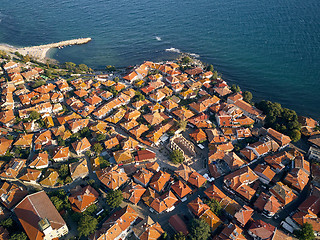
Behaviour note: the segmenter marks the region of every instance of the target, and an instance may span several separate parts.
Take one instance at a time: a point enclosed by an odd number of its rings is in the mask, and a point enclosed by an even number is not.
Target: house
[[[232,223],[229,223],[229,225],[225,226],[219,235],[216,236],[212,239],[215,240],[225,240],[229,239],[238,240],[244,240],[248,239],[241,233],[243,232],[241,228],[240,228],[236,225]]]
[[[184,236],[188,236],[189,234],[189,232],[187,227],[184,221],[176,214],[169,218],[169,222],[170,226],[174,229],[176,233],[180,233],[181,232]]]
[[[0,156],[5,155],[7,152],[11,147],[13,140],[10,140],[4,137],[1,137],[0,140]]]
[[[206,204],[204,204],[202,200],[199,197],[188,203],[188,207],[191,212],[192,213],[197,217],[206,221],[213,230],[217,228],[222,222],[221,221],[210,209],[210,207]]]
[[[4,167],[4,168],[0,174],[0,178],[7,179],[16,179],[19,174],[21,171],[26,165],[26,161],[27,160],[23,159],[14,158],[8,162]]]
[[[248,232],[252,237],[256,239],[267,240],[272,239],[272,237],[275,231],[275,227],[261,220],[254,220],[256,221],[252,221],[249,227]]]
[[[86,127],[89,123],[89,119],[74,119],[67,121],[68,126],[72,133],[75,133]]]
[[[255,182],[259,177],[247,166],[246,166],[226,176],[225,175],[224,182],[225,186],[228,187],[234,191],[246,200],[249,202],[254,195],[256,191],[252,188],[249,185]]]
[[[138,74],[134,71],[123,77],[123,79],[124,79],[130,83],[132,84],[133,82],[139,79]]]
[[[236,212],[238,212],[241,208],[242,206],[238,204],[235,200],[231,199],[230,197],[225,195],[216,185],[212,184],[211,186],[207,188],[204,192],[206,196],[210,199],[214,199],[219,203],[222,208],[223,209],[232,216],[234,216]]]
[[[145,168],[140,168],[133,176],[133,180],[137,183],[142,185],[142,186],[146,187],[150,181],[153,175],[153,173]]]
[[[175,197],[175,195],[170,191],[163,194],[163,195],[153,200],[150,206],[152,208],[158,213],[168,212],[172,211],[175,207],[175,203],[179,200]]]
[[[270,187],[270,191],[279,201],[285,205],[289,204],[291,202],[297,198],[297,196],[289,187],[285,185],[281,182],[277,182],[271,189]]]
[[[205,183],[206,183],[207,180],[202,175],[195,171],[194,171],[189,175],[188,182],[189,183],[194,186],[198,188],[199,188]]]
[[[280,148],[284,148],[284,147],[288,146],[291,141],[291,139],[290,137],[283,134],[271,128],[268,128],[267,130],[268,136],[269,136],[274,140],[280,145]]]
[[[138,162],[142,162],[147,161],[152,162],[156,160],[156,155],[153,151],[146,149],[145,150],[141,150],[137,151],[137,156],[135,156],[135,161]]]
[[[128,177],[123,168],[117,167],[119,166],[115,166],[113,167],[109,167],[100,171],[96,171],[97,176],[102,183],[107,187],[110,189],[115,190],[117,189],[128,180]]]
[[[77,179],[86,177],[89,173],[89,170],[87,164],[87,160],[85,159],[83,159],[77,162],[70,163],[69,166],[71,177],[73,181],[77,180]]]
[[[190,138],[191,138],[195,141],[193,142],[200,143],[201,143],[207,140],[207,136],[204,131],[200,128],[201,129],[197,129],[193,131],[193,132],[189,134]]]
[[[1,111],[0,114],[0,123],[8,127],[12,126],[13,125],[15,120],[15,116],[13,110],[10,110],[6,111]]]
[[[234,217],[237,223],[238,224],[242,227],[244,227],[254,214],[254,210],[248,206],[246,205],[244,205],[239,211],[235,213]]]
[[[154,112],[156,113],[147,114],[143,115],[143,118],[152,126],[160,124],[161,122],[165,120],[165,118],[158,112]]]
[[[183,107],[179,107],[178,109],[173,111],[172,113],[176,116],[181,120],[184,121],[194,116],[194,113],[191,111]]]
[[[265,118],[265,116],[262,111],[258,109],[246,102],[242,100],[236,100],[238,101],[234,102],[234,105],[243,111],[244,115],[245,115],[255,120],[260,122],[264,120]]]
[[[309,180],[310,171],[309,173],[304,170],[304,169],[295,168],[291,170],[283,181],[286,184],[292,188],[300,192],[301,191],[302,191],[307,184]]]
[[[293,156],[289,153],[285,151],[283,151],[278,153],[270,155],[269,155],[264,158],[265,162],[267,162],[276,173],[278,173],[282,171],[285,167],[293,158]]]
[[[14,144],[14,146],[17,146],[22,148],[26,148],[31,147],[32,143],[33,137],[34,134],[27,134],[23,135],[20,135],[18,139]]]
[[[37,184],[37,183],[40,178],[42,174],[42,171],[37,169],[33,169],[27,168],[25,173],[24,171],[23,175],[18,179],[24,182],[28,182],[30,183]]]
[[[187,199],[186,196],[192,192],[191,188],[185,183],[180,180],[179,180],[172,185],[171,184],[171,188],[176,194],[182,202],[186,200]]]
[[[162,192],[164,189],[166,185],[170,179],[170,174],[166,172],[160,170],[160,171],[155,174],[152,178],[150,182],[150,187],[157,191],[158,192]]]
[[[113,155],[115,160],[117,164],[125,164],[129,163],[133,161],[133,157],[130,150],[128,149],[124,150],[120,150],[113,152]]]
[[[40,182],[41,185],[50,187],[54,187],[56,184],[59,176],[58,172],[53,169],[48,168],[46,172],[45,171],[44,177]]]
[[[141,198],[144,203],[149,207],[150,207],[152,202],[160,196],[157,192],[149,187],[145,190],[147,191],[143,194],[142,198]]]
[[[89,185],[85,186],[87,187],[82,188],[78,191],[69,196],[68,199],[71,204],[71,208],[76,212],[83,212],[90,206],[98,201],[99,193],[93,188]]]
[[[59,146],[55,148],[54,149],[52,155],[52,159],[56,162],[66,161],[68,159],[69,155],[69,147]]]
[[[23,199],[28,193],[28,191],[23,187],[16,185],[15,183],[3,182],[3,183],[0,189],[0,202],[8,209],[12,208],[15,205]]]
[[[137,220],[138,216],[138,213],[132,208],[129,205],[114,213],[103,223],[101,228],[97,230],[91,235],[90,235],[88,239],[93,240],[98,240],[109,239],[116,240],[125,239],[128,234],[131,230],[133,223]]]
[[[113,137],[109,139],[104,142],[105,148],[108,149],[112,149],[114,147],[118,146],[120,144],[117,138],[115,137]]]
[[[135,226],[132,228],[134,234],[137,239],[146,240],[155,240],[160,238],[164,232],[164,231],[161,226],[158,222],[154,222],[150,216],[146,216],[148,217],[146,218],[140,222]]]
[[[91,145],[87,138],[85,137],[81,140],[79,140],[71,144],[73,148],[77,154],[78,155],[79,155],[83,152],[90,150],[91,146]]]
[[[134,182],[130,182],[122,191],[123,197],[129,201],[134,204],[137,204],[140,200],[143,194],[145,193],[146,189],[142,186],[141,185]]]
[[[127,138],[121,141],[121,146],[123,150],[133,150],[139,145],[138,141],[137,141],[130,137]]]
[[[254,207],[261,211],[262,212],[268,217],[271,217],[275,215],[283,206],[283,204],[278,201],[274,196],[275,195],[270,195],[263,192],[259,195],[259,196],[255,203],[254,202]]]
[[[266,165],[258,164],[254,170],[254,172],[258,175],[261,182],[267,184],[271,183],[270,182],[276,174],[270,167],[271,166]]]
[[[18,218],[22,226],[27,234],[29,239],[36,239],[34,240],[46,239],[44,240],[51,239],[60,238],[68,233],[68,228],[65,222],[52,203],[47,195],[44,191],[40,191],[30,195],[26,197],[14,208],[14,212]]]
[[[212,123],[209,119],[209,117],[208,115],[204,113],[201,113],[188,119],[188,123],[189,123],[198,128],[210,128],[212,127]]]

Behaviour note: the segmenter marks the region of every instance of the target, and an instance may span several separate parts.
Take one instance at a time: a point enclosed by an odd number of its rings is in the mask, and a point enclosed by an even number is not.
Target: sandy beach
[[[22,55],[28,55],[38,60],[39,61],[43,61],[47,58],[47,54],[50,49],[55,48],[60,48],[65,46],[76,45],[86,44],[92,40],[91,38],[78,38],[80,39],[76,39],[58,42],[59,43],[54,43],[43,45],[28,47],[22,47],[20,48],[8,45],[9,44],[0,44],[0,50],[3,50],[7,52],[13,53],[18,52]]]

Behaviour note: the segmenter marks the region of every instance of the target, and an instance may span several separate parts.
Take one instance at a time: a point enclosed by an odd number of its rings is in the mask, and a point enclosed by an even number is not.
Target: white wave
[[[173,52],[180,53],[182,52],[178,49],[172,47],[172,48],[165,49],[166,52]]]
[[[193,57],[198,58],[200,57],[200,55],[193,53],[188,54]]]
[[[161,41],[162,40],[161,37],[157,36],[155,37],[157,41]]]

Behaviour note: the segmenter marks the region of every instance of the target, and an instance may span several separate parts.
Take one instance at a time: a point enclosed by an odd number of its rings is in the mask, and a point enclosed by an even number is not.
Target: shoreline
[[[18,51],[21,55],[27,55],[34,58],[40,62],[44,62],[48,59],[57,61],[54,59],[50,58],[49,53],[51,49],[58,48],[62,48],[66,46],[86,44],[92,40],[91,38],[77,38],[79,39],[75,39],[64,41],[60,41],[60,42],[42,45],[27,47],[19,47],[10,45],[5,43],[1,43],[0,45],[0,49],[13,54]]]

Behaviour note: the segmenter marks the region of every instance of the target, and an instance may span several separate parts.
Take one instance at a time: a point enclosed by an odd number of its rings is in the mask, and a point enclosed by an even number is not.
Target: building
[[[41,191],[36,193],[29,195],[22,200],[14,209],[14,212],[17,216],[20,222],[23,227],[29,238],[29,239],[36,240],[44,239],[45,240],[53,239],[62,237],[68,233],[68,228],[65,222],[52,203],[47,195],[44,191]]]

